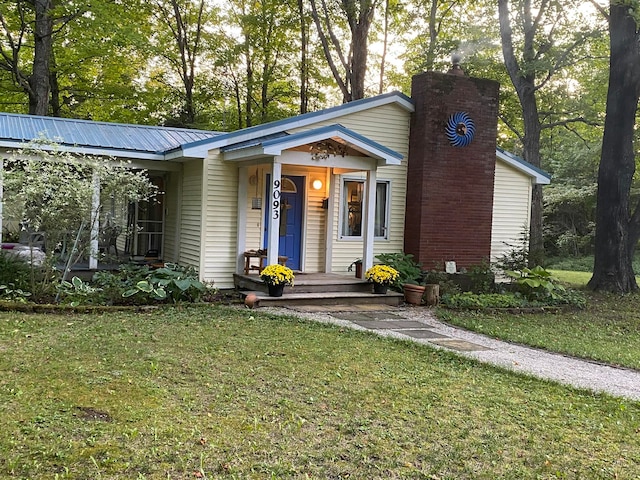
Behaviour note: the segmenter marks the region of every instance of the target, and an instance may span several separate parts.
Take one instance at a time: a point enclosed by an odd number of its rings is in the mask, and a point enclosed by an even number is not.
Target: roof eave
[[[53,149],[71,153],[110,157],[146,160],[166,160],[164,153],[153,153],[129,150],[113,149],[92,147],[80,146],[72,146],[60,144],[54,145],[38,145],[38,149],[49,151]],[[0,140],[0,147],[13,150],[25,149],[29,149],[29,142]]]
[[[221,135],[215,138],[196,141],[182,146],[183,152],[187,155],[202,158],[206,157],[209,150],[247,141],[280,132],[302,128],[321,122],[327,122],[346,115],[389,104],[395,104],[408,112],[415,111],[414,103],[410,98],[399,92],[389,93],[348,103],[334,107],[256,126]]]
[[[496,148],[496,156],[508,164],[520,171],[531,177],[533,183],[537,185],[547,185],[551,183],[551,176],[545,172],[539,169],[522,159],[516,158],[500,148]]]

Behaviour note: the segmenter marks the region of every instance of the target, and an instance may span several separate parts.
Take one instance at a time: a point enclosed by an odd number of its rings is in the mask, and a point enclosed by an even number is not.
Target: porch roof
[[[329,154],[335,158],[342,157],[344,161],[336,160],[329,162],[334,166],[349,167],[351,157],[368,157],[377,160],[378,166],[391,165],[400,165],[403,155],[383,145],[353,131],[339,124],[334,124],[301,132],[290,134],[283,132],[258,138],[221,148],[226,160],[238,162],[263,157],[281,156],[285,150],[295,150],[301,154],[305,153],[304,160],[311,154]],[[296,156],[289,155],[285,163],[296,163]]]
[[[200,140],[209,139],[221,135],[219,132],[178,128],[99,122],[64,118],[4,113],[0,113],[0,147],[11,148],[24,148],[28,143],[42,139],[60,145],[69,151],[90,154],[154,160],[164,160],[166,151]]]

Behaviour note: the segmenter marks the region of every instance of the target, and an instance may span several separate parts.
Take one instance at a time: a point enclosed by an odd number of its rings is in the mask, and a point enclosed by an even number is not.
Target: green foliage
[[[412,254],[398,253],[384,253],[376,256],[377,259],[383,264],[390,266],[398,272],[398,277],[390,284],[391,288],[397,291],[402,292],[403,285],[408,283],[415,284],[419,284],[423,282],[422,268],[420,264],[415,261]]]
[[[0,299],[8,300],[21,303],[26,303],[28,298],[31,296],[31,293],[16,287],[14,283],[9,283],[8,285],[0,284]]]
[[[530,306],[530,302],[521,295],[511,293],[495,294],[477,294],[470,292],[443,295],[441,298],[441,304],[449,308],[462,309],[508,308],[518,308]]]
[[[197,270],[192,267],[185,267],[175,264],[167,263],[165,267],[150,271],[146,278],[137,282],[135,286],[122,293],[123,297],[129,297],[140,293],[145,294],[149,300],[158,301],[163,301],[168,300],[174,303],[181,301],[187,301],[192,302],[199,301],[208,288],[198,280]]]
[[[545,239],[545,250],[548,255],[555,256],[575,256],[588,254],[592,252],[595,233],[595,213],[597,184],[592,183],[586,186],[578,187],[567,185],[557,184],[545,189],[545,204],[544,213],[545,229],[544,233]]]
[[[87,256],[91,239],[90,235],[91,227],[97,220],[92,213],[92,200],[94,192],[94,178],[100,178],[101,205],[115,198],[121,201],[138,201],[153,197],[157,190],[144,171],[129,169],[125,163],[110,159],[85,156],[59,151],[57,144],[43,138],[6,160],[5,181],[5,196],[12,198],[10,216],[19,219],[33,231],[46,231],[47,242],[51,247],[71,243],[71,239],[79,238],[79,245],[71,263],[76,262]]]
[[[423,280],[424,284],[438,284],[440,287],[440,292],[441,296],[449,294],[450,295],[460,293],[461,290],[458,284],[454,281],[452,276],[443,271],[438,271],[432,270],[432,271],[423,271]]]
[[[95,273],[92,280],[95,285],[102,289],[102,295],[105,303],[109,305],[130,304],[145,304],[147,297],[145,292],[139,291],[135,294],[124,296],[125,292],[135,289],[137,284],[141,281],[145,280],[150,274],[150,268],[145,265],[140,266],[131,264],[124,264],[119,267],[118,271],[99,271]]]
[[[11,286],[12,289],[30,291],[30,275],[31,267],[25,262],[13,256],[7,255],[0,251],[0,285]]]
[[[66,281],[62,281],[58,287],[60,298],[63,303],[68,303],[72,306],[87,305],[94,305],[102,303],[101,289],[90,285],[75,275],[70,282]]]
[[[529,253],[529,233],[526,227],[522,228],[520,235],[521,236],[512,243],[503,242],[509,249],[494,263],[494,267],[499,271],[518,270],[528,267]]]
[[[468,269],[467,274],[471,283],[471,290],[472,292],[481,294],[494,292],[495,288],[495,276],[489,263],[485,262],[477,265],[473,265]]]
[[[519,292],[532,302],[551,305],[567,304],[579,307],[583,307],[585,304],[584,296],[579,292],[573,291],[569,291],[554,278],[551,273],[546,270],[543,267],[537,266],[532,269],[526,268],[519,271],[506,271],[505,273],[514,280]]]

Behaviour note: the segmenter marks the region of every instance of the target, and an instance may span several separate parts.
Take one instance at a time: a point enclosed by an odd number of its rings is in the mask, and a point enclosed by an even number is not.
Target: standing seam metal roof
[[[28,142],[35,140],[43,136],[47,139],[63,145],[161,154],[167,151],[192,142],[210,139],[222,134],[218,132],[179,128],[136,125],[100,122],[53,117],[0,113],[0,139]]]

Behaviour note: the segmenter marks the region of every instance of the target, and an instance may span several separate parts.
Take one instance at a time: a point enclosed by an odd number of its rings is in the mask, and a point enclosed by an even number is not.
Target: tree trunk
[[[52,53],[51,59],[49,76],[50,94],[50,104],[51,116],[56,117],[62,117],[62,105],[60,97],[60,90],[58,80],[58,76],[55,59],[55,57]]]
[[[351,71],[352,69],[351,100],[356,100],[364,98],[365,94],[365,79],[366,75],[368,51],[367,50],[367,44],[368,28],[363,28],[360,26],[352,32],[352,43],[353,53]]]
[[[524,130],[523,147],[523,156],[526,161],[539,168],[541,167],[540,148],[541,127],[535,94],[533,92],[533,85],[529,88],[523,88],[523,94],[519,96],[523,111]],[[533,267],[542,264],[544,259],[543,226],[543,194],[541,185],[532,185],[531,214],[529,240],[529,255],[528,259],[529,267]]]
[[[636,23],[629,11],[629,7],[612,1],[610,7],[610,70],[604,135],[598,177],[594,273],[587,286],[594,290],[624,293],[638,290],[632,266],[633,255],[638,238],[640,220],[637,209],[632,218],[630,211],[630,190],[635,169],[635,158],[633,146],[636,114],[640,89],[640,50]]]
[[[387,53],[389,32],[389,22],[390,9],[389,0],[385,0],[384,22],[383,37],[383,47],[381,56],[380,71],[379,82],[379,86],[378,93],[382,94],[384,90],[385,72],[385,66]]]
[[[29,78],[29,113],[33,115],[47,115],[48,111],[50,88],[49,82],[50,64],[52,53],[53,35],[53,20],[50,15],[52,7],[52,0],[34,0],[35,16],[34,41],[34,56],[32,73]]]
[[[512,27],[511,26],[509,0],[498,0],[501,41],[505,65],[518,96],[523,114],[524,134],[522,135],[524,159],[540,169],[540,139],[542,127],[537,105],[535,79],[535,74],[526,70],[534,63],[536,57],[534,46],[537,23],[532,20],[530,9],[530,1],[525,1],[525,11],[523,24],[524,36],[523,58],[524,68],[520,63],[514,52]],[[529,240],[529,266],[540,265],[544,257],[544,250],[542,226],[542,214],[543,206],[542,187],[538,185],[533,185]]]
[[[300,114],[307,113],[308,109],[308,61],[307,59],[308,49],[307,28],[304,5],[304,0],[298,0],[298,8],[300,20],[301,49],[300,66]]]

